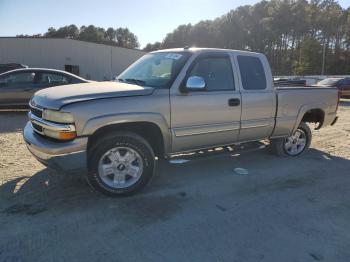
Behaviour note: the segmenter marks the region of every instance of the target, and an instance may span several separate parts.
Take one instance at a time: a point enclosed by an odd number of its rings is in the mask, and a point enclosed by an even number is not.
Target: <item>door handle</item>
[[[236,98],[232,98],[228,100],[228,105],[233,107],[234,106],[239,106],[240,104],[240,99]]]

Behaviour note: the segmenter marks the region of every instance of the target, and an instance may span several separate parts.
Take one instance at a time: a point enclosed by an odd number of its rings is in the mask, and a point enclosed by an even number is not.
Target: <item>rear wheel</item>
[[[309,127],[306,123],[302,122],[297,129],[290,137],[273,140],[271,141],[271,145],[272,149],[277,155],[282,156],[290,156],[295,157],[300,155],[304,153],[309,147],[311,143],[312,135],[311,131]]]
[[[95,143],[89,151],[88,162],[89,160],[87,178],[90,185],[96,190],[108,195],[113,196],[131,195],[142,189],[151,179],[154,173],[155,159],[153,151],[148,142],[140,136],[136,134],[128,132],[123,132],[109,135]]]

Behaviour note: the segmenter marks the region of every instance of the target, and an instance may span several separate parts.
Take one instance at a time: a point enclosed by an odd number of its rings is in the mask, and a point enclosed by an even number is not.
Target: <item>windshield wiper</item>
[[[146,82],[142,80],[138,79],[134,79],[130,78],[124,79],[118,78],[119,81],[123,82],[127,82],[136,84],[141,86],[145,86],[146,84]]]

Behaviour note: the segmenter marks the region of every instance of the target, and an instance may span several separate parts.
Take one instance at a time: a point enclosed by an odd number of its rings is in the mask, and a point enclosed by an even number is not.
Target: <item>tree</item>
[[[118,46],[128,48],[138,48],[139,46],[138,40],[136,36],[136,35],[131,32],[130,32],[128,28],[117,28],[116,31],[116,41]]]
[[[268,58],[272,67],[273,73],[279,75],[290,74],[294,72],[302,73],[311,72],[321,74],[323,45],[325,47],[326,73],[349,74],[350,61],[350,8],[344,9],[334,0],[275,0],[267,1],[263,0],[253,5],[241,6],[216,19],[203,21],[193,25],[181,25],[172,32],[167,34],[163,41],[155,48],[169,48],[189,46],[212,47],[249,50],[265,53]],[[155,47],[151,44],[146,46],[146,50],[150,50]],[[318,53],[321,45],[321,55]]]
[[[95,27],[94,25],[84,26],[84,25],[79,28],[73,24],[72,25],[60,27],[61,28],[56,29],[52,27],[48,28],[48,31],[43,35],[35,35],[36,37],[59,38],[67,38],[76,39],[84,41],[88,41],[98,43],[108,44],[122,47],[131,48],[138,48],[139,44],[136,35],[127,28],[119,28],[115,29],[110,27],[106,30],[100,27]],[[19,35],[16,37],[34,37],[34,36],[24,35]]]
[[[109,41],[113,42],[111,41],[115,41],[116,35],[116,30],[111,27],[110,27],[106,30],[105,39],[106,37]]]
[[[301,43],[299,48],[300,54],[299,60],[295,63],[294,73],[297,75],[316,75],[321,73],[322,57],[322,46],[316,39],[309,37],[305,39]]]
[[[102,28],[96,27],[92,25],[88,25],[90,26],[82,26],[80,29],[80,33],[78,39],[80,40],[94,42],[102,42],[105,38],[105,30]]]
[[[148,43],[143,50],[144,51],[148,52],[155,51],[161,49],[161,44],[160,42],[156,42],[153,44]]]

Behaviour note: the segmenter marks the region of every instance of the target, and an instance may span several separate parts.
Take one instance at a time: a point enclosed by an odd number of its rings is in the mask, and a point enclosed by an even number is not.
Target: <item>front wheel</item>
[[[271,145],[272,149],[277,155],[282,156],[288,156],[295,157],[300,155],[304,153],[309,147],[311,143],[312,138],[312,134],[310,129],[308,125],[306,123],[302,122],[297,129],[290,137],[273,140],[271,141]]]
[[[151,179],[154,173],[155,159],[153,151],[148,142],[140,136],[136,134],[128,132],[119,132],[121,133],[111,134],[99,140],[93,145],[89,151],[88,164],[88,171],[87,178],[90,185],[98,191],[111,196],[115,196],[130,195],[142,189]]]

